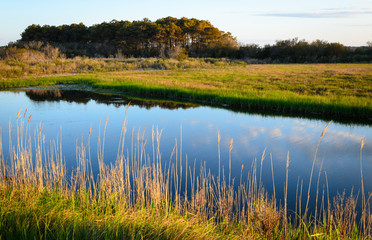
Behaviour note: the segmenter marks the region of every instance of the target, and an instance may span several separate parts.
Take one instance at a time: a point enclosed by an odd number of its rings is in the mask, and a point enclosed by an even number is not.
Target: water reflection
[[[128,97],[124,95],[109,93],[99,93],[92,91],[75,90],[72,86],[71,90],[62,89],[60,88],[65,88],[69,89],[70,86],[55,86],[56,88],[41,89],[37,88],[25,90],[28,97],[34,101],[59,101],[61,100],[69,102],[83,103],[86,104],[91,100],[108,105],[113,105],[117,107],[128,104],[129,102],[133,105],[149,109],[153,107],[158,107],[171,110],[178,109],[185,109],[199,107],[202,106],[194,103],[182,102],[176,102],[159,99],[151,99],[153,100],[132,97]],[[258,114],[264,117],[286,117],[303,118],[315,120],[332,121],[338,123],[354,125],[356,124],[372,126],[372,119],[370,118],[342,117],[330,116],[322,114],[307,112],[305,115],[300,113],[292,112],[285,112],[265,110],[255,107],[251,107],[248,109],[243,109],[238,106],[220,105],[222,106],[214,106],[214,108],[224,109],[238,113],[253,114]]]
[[[120,107],[129,103],[133,105],[149,109],[153,107],[158,107],[171,110],[180,108],[185,109],[199,107],[195,104],[181,103],[166,101],[146,100],[142,100],[133,98],[129,98],[122,95],[108,94],[101,94],[89,91],[71,90],[49,89],[31,89],[25,91],[27,96],[32,100],[41,102],[46,101],[62,101],[80,103],[86,104],[90,101],[93,100],[100,104],[113,105],[116,107]]]
[[[136,150],[136,139],[138,135],[142,136],[143,129],[148,126],[143,137],[148,140],[147,152],[151,157],[153,151],[151,143],[152,135],[151,131],[152,127],[163,130],[160,146],[163,161],[168,163],[176,142],[180,147],[182,138],[182,152],[177,152],[178,156],[182,155],[185,164],[186,155],[190,163],[196,162],[197,167],[205,162],[212,174],[218,173],[218,145],[217,132],[221,132],[221,163],[227,173],[229,162],[229,142],[233,139],[231,172],[236,183],[239,183],[242,165],[244,165],[243,179],[245,178],[257,158],[257,167],[260,168],[262,152],[266,149],[266,156],[262,163],[262,180],[269,193],[272,189],[271,157],[273,162],[277,198],[284,196],[284,188],[286,157],[289,151],[289,184],[288,193],[289,205],[294,209],[298,181],[303,181],[304,189],[307,189],[315,151],[321,134],[328,121],[288,117],[284,116],[266,117],[260,114],[248,114],[183,103],[179,104],[159,101],[141,101],[117,95],[108,95],[74,90],[62,91],[36,90],[32,89],[25,92],[0,92],[0,126],[3,131],[3,147],[8,145],[8,134],[7,129],[9,117],[14,121],[19,109],[25,110],[28,106],[28,112],[32,113],[31,132],[42,123],[47,143],[62,134],[63,152],[68,169],[73,169],[76,164],[76,145],[82,141],[86,144],[91,129],[91,152],[93,167],[97,169],[97,141],[101,123],[109,116],[106,135],[105,156],[105,163],[113,163],[116,158],[122,124],[124,120],[127,104],[130,100],[131,105],[127,111],[127,133],[125,141],[128,151]],[[326,184],[326,173],[331,197],[346,190],[347,195],[353,189],[357,193],[360,188],[360,140],[365,136],[365,145],[362,152],[363,162],[363,171],[367,173],[372,171],[372,128],[368,125],[341,124],[333,122],[329,127],[319,146],[314,172],[316,178],[320,170],[320,189]],[[372,174],[364,174],[364,181],[366,193],[372,192]],[[310,204],[315,196],[314,192],[317,182],[314,176]],[[4,147],[4,156],[9,157],[6,147]]]

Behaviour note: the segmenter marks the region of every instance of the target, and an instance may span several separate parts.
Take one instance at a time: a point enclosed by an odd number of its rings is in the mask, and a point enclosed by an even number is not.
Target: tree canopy
[[[67,49],[74,44],[75,50],[79,45],[83,49],[90,55],[86,49],[93,48],[98,52],[106,52],[106,54],[114,54],[119,53],[129,56],[156,56],[165,51],[170,52],[177,48],[184,48],[192,56],[209,56],[212,49],[218,49],[221,56],[227,55],[229,50],[234,50],[238,49],[238,44],[235,38],[230,33],[226,33],[213,26],[209,21],[192,18],[190,19],[184,17],[179,19],[171,17],[165,17],[157,20],[153,22],[146,18],[140,21],[121,21],[113,20],[109,22],[105,22],[88,27],[82,23],[78,24],[55,26],[43,25],[29,25],[22,34],[22,41],[40,41],[62,45]]]
[[[279,40],[274,44],[261,47],[256,44],[239,45],[236,38],[230,33],[222,31],[212,25],[209,21],[192,18],[181,18],[167,17],[152,21],[146,18],[139,21],[123,21],[114,20],[86,27],[83,23],[57,26],[46,25],[42,26],[33,24],[27,27],[22,34],[21,42],[39,41],[57,48],[68,57],[80,56],[99,57],[121,56],[132,57],[169,57],[173,58],[202,57],[225,57],[245,60],[252,63],[299,63],[322,62],[372,62],[372,43],[368,42],[366,47],[347,47],[339,43],[331,43],[321,40],[310,42],[296,38],[285,40]]]

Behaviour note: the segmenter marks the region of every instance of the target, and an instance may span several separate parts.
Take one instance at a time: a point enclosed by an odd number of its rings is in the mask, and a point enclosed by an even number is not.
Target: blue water
[[[255,158],[259,167],[262,154],[266,148],[262,179],[267,190],[272,193],[272,184],[270,154],[273,160],[276,194],[280,198],[283,194],[287,153],[289,152],[289,183],[288,196],[293,209],[298,179],[303,180],[305,195],[316,148],[322,132],[328,121],[286,117],[267,117],[256,114],[237,113],[227,110],[208,107],[193,107],[185,109],[181,108],[171,110],[157,106],[145,107],[131,104],[127,112],[127,125],[126,146],[130,149],[132,130],[137,140],[137,134],[146,127],[145,138],[151,143],[151,128],[163,130],[160,145],[163,160],[168,161],[176,142],[180,145],[182,133],[182,156],[192,162],[196,161],[197,165],[204,162],[213,174],[218,174],[218,130],[221,135],[221,161],[226,170],[228,166],[230,140],[233,139],[232,158],[232,171],[234,179],[239,180],[242,165],[244,165],[244,176],[246,176]],[[94,171],[97,172],[97,144],[99,126],[101,121],[101,135],[103,131],[103,126],[108,116],[104,158],[106,163],[115,162],[122,124],[125,118],[126,101],[117,99],[103,103],[89,98],[83,103],[74,102],[72,99],[47,101],[30,99],[23,91],[18,92],[0,92],[0,125],[2,132],[4,155],[8,159],[8,124],[10,119],[14,135],[17,112],[22,109],[21,113],[28,109],[26,118],[32,113],[30,128],[33,132],[41,123],[47,143],[62,136],[63,155],[68,169],[76,168],[76,144],[86,143],[91,128],[91,149]],[[322,190],[325,183],[325,171],[328,178],[330,195],[334,196],[337,192],[356,193],[360,190],[360,144],[363,137],[366,142],[362,151],[365,191],[369,194],[372,190],[372,133],[372,128],[367,125],[340,124],[332,121],[320,143],[317,160],[315,164],[312,191],[315,191],[316,183],[321,163],[323,161],[320,186]],[[148,144],[148,153],[152,157],[152,145]]]

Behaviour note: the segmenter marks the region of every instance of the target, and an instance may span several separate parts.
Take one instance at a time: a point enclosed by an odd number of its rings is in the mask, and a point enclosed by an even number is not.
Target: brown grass
[[[326,203],[324,189],[321,199],[321,208],[312,216],[308,209],[311,179],[309,185],[305,214],[301,214],[302,182],[300,191],[295,211],[298,222],[291,220],[287,206],[289,163],[289,152],[286,161],[286,176],[284,206],[279,206],[275,197],[269,196],[260,180],[258,182],[256,159],[248,169],[246,181],[240,181],[236,188],[231,177],[231,152],[233,148],[233,139],[229,143],[229,179],[226,180],[224,167],[219,165],[218,179],[207,168],[205,163],[200,165],[200,173],[196,174],[196,161],[192,164],[182,156],[182,148],[177,142],[169,160],[163,158],[160,149],[161,130],[152,128],[152,139],[148,142],[144,135],[145,129],[136,133],[132,131],[132,140],[130,148],[126,148],[124,141],[127,132],[125,120],[123,124],[116,161],[108,165],[104,159],[105,133],[110,118],[107,116],[102,132],[99,128],[98,151],[99,174],[97,178],[93,175],[90,153],[90,136],[87,143],[82,142],[76,146],[77,166],[75,170],[68,172],[62,156],[61,138],[47,147],[40,123],[34,139],[35,144],[31,144],[30,127],[27,112],[17,114],[16,127],[17,138],[14,143],[10,138],[10,166],[6,165],[1,153],[0,194],[3,198],[0,203],[6,203],[6,196],[19,194],[21,200],[41,196],[46,192],[57,193],[79,204],[74,205],[80,212],[83,208],[86,214],[102,213],[105,222],[118,213],[135,217],[136,213],[145,212],[162,220],[165,226],[173,226],[170,220],[174,215],[178,216],[184,228],[178,229],[173,238],[216,238],[265,238],[284,239],[297,238],[301,239],[316,236],[333,239],[337,238],[366,237],[371,233],[372,219],[370,211],[370,197],[364,204],[364,220],[358,224],[356,206],[358,199],[352,194],[347,198],[344,193],[335,197],[333,202]],[[193,224],[202,226],[197,234],[190,229]],[[149,143],[153,153],[148,153],[146,147]],[[220,149],[220,136],[218,132],[218,149]],[[261,161],[261,169],[265,153],[262,154]],[[245,170],[242,164],[241,177]],[[174,229],[166,229],[172,233]],[[319,183],[317,186],[317,200]],[[320,168],[318,182],[321,173]],[[2,145],[0,140],[0,151]]]

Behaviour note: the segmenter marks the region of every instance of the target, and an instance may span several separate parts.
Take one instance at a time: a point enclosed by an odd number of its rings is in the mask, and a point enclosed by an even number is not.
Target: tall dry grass
[[[107,72],[131,70],[171,70],[194,69],[200,69],[221,68],[229,66],[246,66],[245,62],[241,61],[231,61],[228,59],[191,59],[193,58],[180,60],[163,58],[92,58],[78,56],[73,58],[67,58],[61,53],[59,49],[48,44],[36,41],[33,41],[28,43],[8,46],[0,48],[0,79],[10,79],[23,77],[52,75],[61,74],[73,74],[99,72]]]
[[[161,152],[160,142],[163,130],[152,128],[150,142],[145,136],[146,126],[143,131],[131,132],[131,142],[128,148],[125,143],[125,137],[128,133],[125,119],[122,126],[116,160],[110,163],[105,158],[105,148],[106,128],[109,123],[109,116],[100,130],[97,142],[99,172],[97,176],[93,176],[90,147],[91,143],[91,128],[87,142],[76,143],[76,168],[68,173],[62,151],[62,137],[47,144],[44,137],[42,124],[32,133],[30,126],[31,116],[18,111],[15,127],[9,120],[9,159],[4,159],[1,150],[0,193],[0,228],[7,235],[21,230],[17,223],[26,221],[25,236],[33,238],[40,236],[65,236],[66,232],[60,228],[59,224],[84,238],[98,238],[104,233],[113,238],[127,234],[139,234],[143,237],[178,239],[211,238],[246,238],[301,239],[315,237],[326,238],[359,238],[364,239],[371,235],[372,217],[370,210],[370,195],[367,200],[362,193],[362,215],[358,221],[356,206],[358,199],[353,193],[347,198],[344,192],[333,199],[329,199],[328,181],[323,191],[319,188],[320,168],[318,176],[316,199],[318,205],[318,195],[320,189],[320,207],[315,207],[315,212],[309,210],[311,174],[304,214],[301,205],[303,182],[297,182],[296,199],[296,209],[292,210],[287,208],[289,157],[287,153],[284,206],[280,205],[274,193],[269,195],[261,181],[262,167],[265,156],[264,152],[258,167],[255,159],[249,169],[241,165],[240,182],[236,183],[231,174],[231,153],[233,146],[233,139],[229,144],[229,172],[225,174],[225,168],[221,165],[220,144],[220,134],[218,133],[218,151],[219,167],[217,176],[213,175],[204,162],[197,166],[196,160],[192,163],[182,154],[182,141],[176,143],[169,159],[165,159]],[[45,218],[35,213],[43,211],[37,207],[40,201],[51,206],[58,200],[64,203],[51,208]],[[21,203],[23,198],[35,204],[16,207]],[[271,165],[273,188],[275,183],[271,156]],[[16,131],[16,139],[12,139],[12,131]],[[324,137],[328,124],[321,136],[320,140]],[[365,143],[362,139],[360,151]],[[16,224],[13,228],[7,229],[12,224]],[[122,225],[129,221],[132,225]]]

